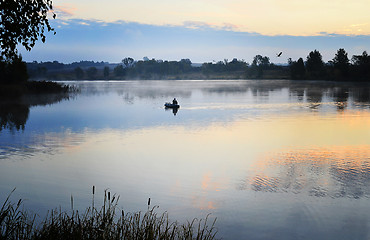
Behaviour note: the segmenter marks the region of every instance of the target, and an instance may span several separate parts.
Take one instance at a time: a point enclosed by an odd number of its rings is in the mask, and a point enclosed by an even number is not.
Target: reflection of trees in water
[[[296,99],[300,102],[302,102],[304,100],[305,92],[305,88],[290,88],[289,90],[289,94],[290,98]]]
[[[338,198],[343,197],[355,198],[370,197],[370,148],[365,147],[347,147],[332,149],[320,149],[288,152],[275,155],[268,157],[260,162],[257,167],[257,173],[250,177],[246,178],[239,187],[240,190],[250,190],[261,192],[278,192],[305,193],[309,196]]]
[[[65,94],[41,94],[39,95],[32,95],[24,96],[18,100],[8,100],[0,102],[0,132],[4,129],[9,129],[10,131],[24,129],[29,116],[30,107],[35,106],[40,106],[52,104],[56,103],[69,98],[69,96]]]
[[[311,103],[321,103],[322,101],[323,96],[324,92],[323,89],[319,88],[307,88],[305,92],[307,97],[307,101]]]
[[[216,82],[209,81],[208,85],[206,80],[201,87],[202,92],[208,93],[225,94],[241,94],[246,92],[251,91],[252,95],[256,97],[259,96],[269,96],[271,92],[280,90],[289,86],[289,81],[285,81],[281,80],[277,81],[270,81],[266,80],[262,81],[252,80],[238,81],[228,80],[230,81],[226,81]]]
[[[307,99],[308,104],[309,102],[309,107],[310,109],[315,111],[318,110],[321,105],[323,96],[324,94],[324,89],[318,88],[312,87],[314,88],[307,88],[305,91],[305,92]]]
[[[331,97],[335,103],[337,110],[345,110],[348,104],[349,94],[351,90],[349,88],[345,87],[337,87],[331,90],[330,93]]]
[[[355,104],[357,105],[361,105],[365,104],[366,105],[367,103],[367,107],[370,107],[370,88],[357,88],[352,90],[351,95]]]
[[[121,91],[117,94],[124,97],[123,98],[127,103],[127,100],[131,101],[132,103],[135,98],[140,99],[147,99],[168,98],[168,101],[172,100],[174,97],[179,98],[189,98],[191,95],[191,91],[182,91],[181,89],[177,90],[168,91],[164,91],[153,89],[149,90],[145,90],[125,91]]]
[[[200,90],[203,94],[228,95],[241,95],[245,94],[247,97],[251,96],[256,99],[261,100],[268,100],[277,94],[283,94],[287,91],[291,100],[301,102],[306,101],[312,110],[318,110],[322,105],[322,101],[334,101],[338,111],[347,108],[348,101],[354,101],[356,107],[367,106],[370,102],[370,88],[369,84],[360,84],[312,81],[265,80],[252,80],[236,81],[232,80],[218,81],[211,81],[213,80],[195,82],[183,81],[168,81],[150,81],[112,82],[101,82],[97,83],[91,82],[86,82],[76,83],[82,94],[87,95],[97,95],[106,94],[112,91],[116,91],[121,96],[123,96],[124,101],[131,104],[135,98],[142,99],[158,99],[178,97],[181,98],[189,98],[195,90]]]
[[[321,82],[297,81],[270,81],[252,81],[224,82],[202,87],[202,91],[206,93],[219,94],[242,94],[250,91],[251,95],[255,98],[261,98],[266,99],[270,98],[271,94],[287,89],[289,93],[289,98],[301,102],[306,100],[312,110],[318,110],[321,106],[323,101],[333,101],[338,111],[346,109],[349,101],[353,101],[357,107],[362,105],[355,103],[370,103],[370,87],[368,84],[356,85],[349,83]]]
[[[13,129],[20,130],[20,129],[24,130],[25,124],[28,119],[29,113],[29,106],[23,104],[15,103],[4,104],[0,103],[0,131],[4,129],[15,130]]]

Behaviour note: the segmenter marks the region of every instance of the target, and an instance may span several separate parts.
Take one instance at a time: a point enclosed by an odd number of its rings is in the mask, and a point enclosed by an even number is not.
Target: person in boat
[[[178,102],[175,97],[172,102],[172,104],[177,105],[178,105]]]

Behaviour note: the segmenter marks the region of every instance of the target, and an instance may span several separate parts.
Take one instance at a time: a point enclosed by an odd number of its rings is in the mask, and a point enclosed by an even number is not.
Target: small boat
[[[168,102],[167,102],[163,105],[167,108],[178,108],[181,106],[179,104],[175,104]]]

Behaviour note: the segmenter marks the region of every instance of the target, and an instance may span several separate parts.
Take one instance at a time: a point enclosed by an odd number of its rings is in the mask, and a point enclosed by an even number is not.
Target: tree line
[[[315,80],[322,79],[326,80],[347,81],[370,81],[370,57],[365,50],[361,55],[353,55],[350,61],[348,57],[348,53],[342,48],[337,51],[337,52],[332,60],[331,60],[326,63],[322,60],[322,56],[318,50],[311,51],[304,62],[302,58],[299,58],[296,62],[289,58],[288,60],[290,71],[290,75],[291,79],[311,79]]]
[[[349,59],[348,54],[345,50],[341,48],[336,53],[333,59],[325,63],[322,59],[321,53],[317,50],[312,51],[307,55],[306,59],[300,58],[297,60],[288,59],[288,65],[279,65],[271,63],[270,58],[266,56],[256,55],[250,64],[244,60],[240,60],[235,58],[230,61],[226,59],[216,62],[206,62],[202,64],[193,64],[190,59],[182,59],[179,61],[168,61],[152,59],[145,57],[141,60],[135,60],[131,57],[127,57],[117,64],[112,64],[105,62],[82,61],[69,64],[60,63],[56,61],[52,62],[36,63],[38,62],[27,63],[27,67],[31,78],[68,79],[84,80],[109,79],[221,79],[281,79],[304,80],[323,80],[346,81],[370,81],[370,57],[365,50],[361,55],[354,55]]]

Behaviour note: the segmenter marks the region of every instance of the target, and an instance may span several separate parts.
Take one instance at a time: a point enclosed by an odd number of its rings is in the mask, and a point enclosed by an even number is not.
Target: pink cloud
[[[240,30],[240,26],[234,24],[228,23],[224,23],[221,25],[215,24],[199,21],[185,21],[184,23],[183,21],[183,26],[187,28],[194,29],[203,29],[210,28],[218,30],[234,31],[238,31]]]
[[[74,13],[77,9],[75,7],[65,6],[54,6],[54,11],[57,15],[58,18],[69,18],[75,15],[74,14]]]

